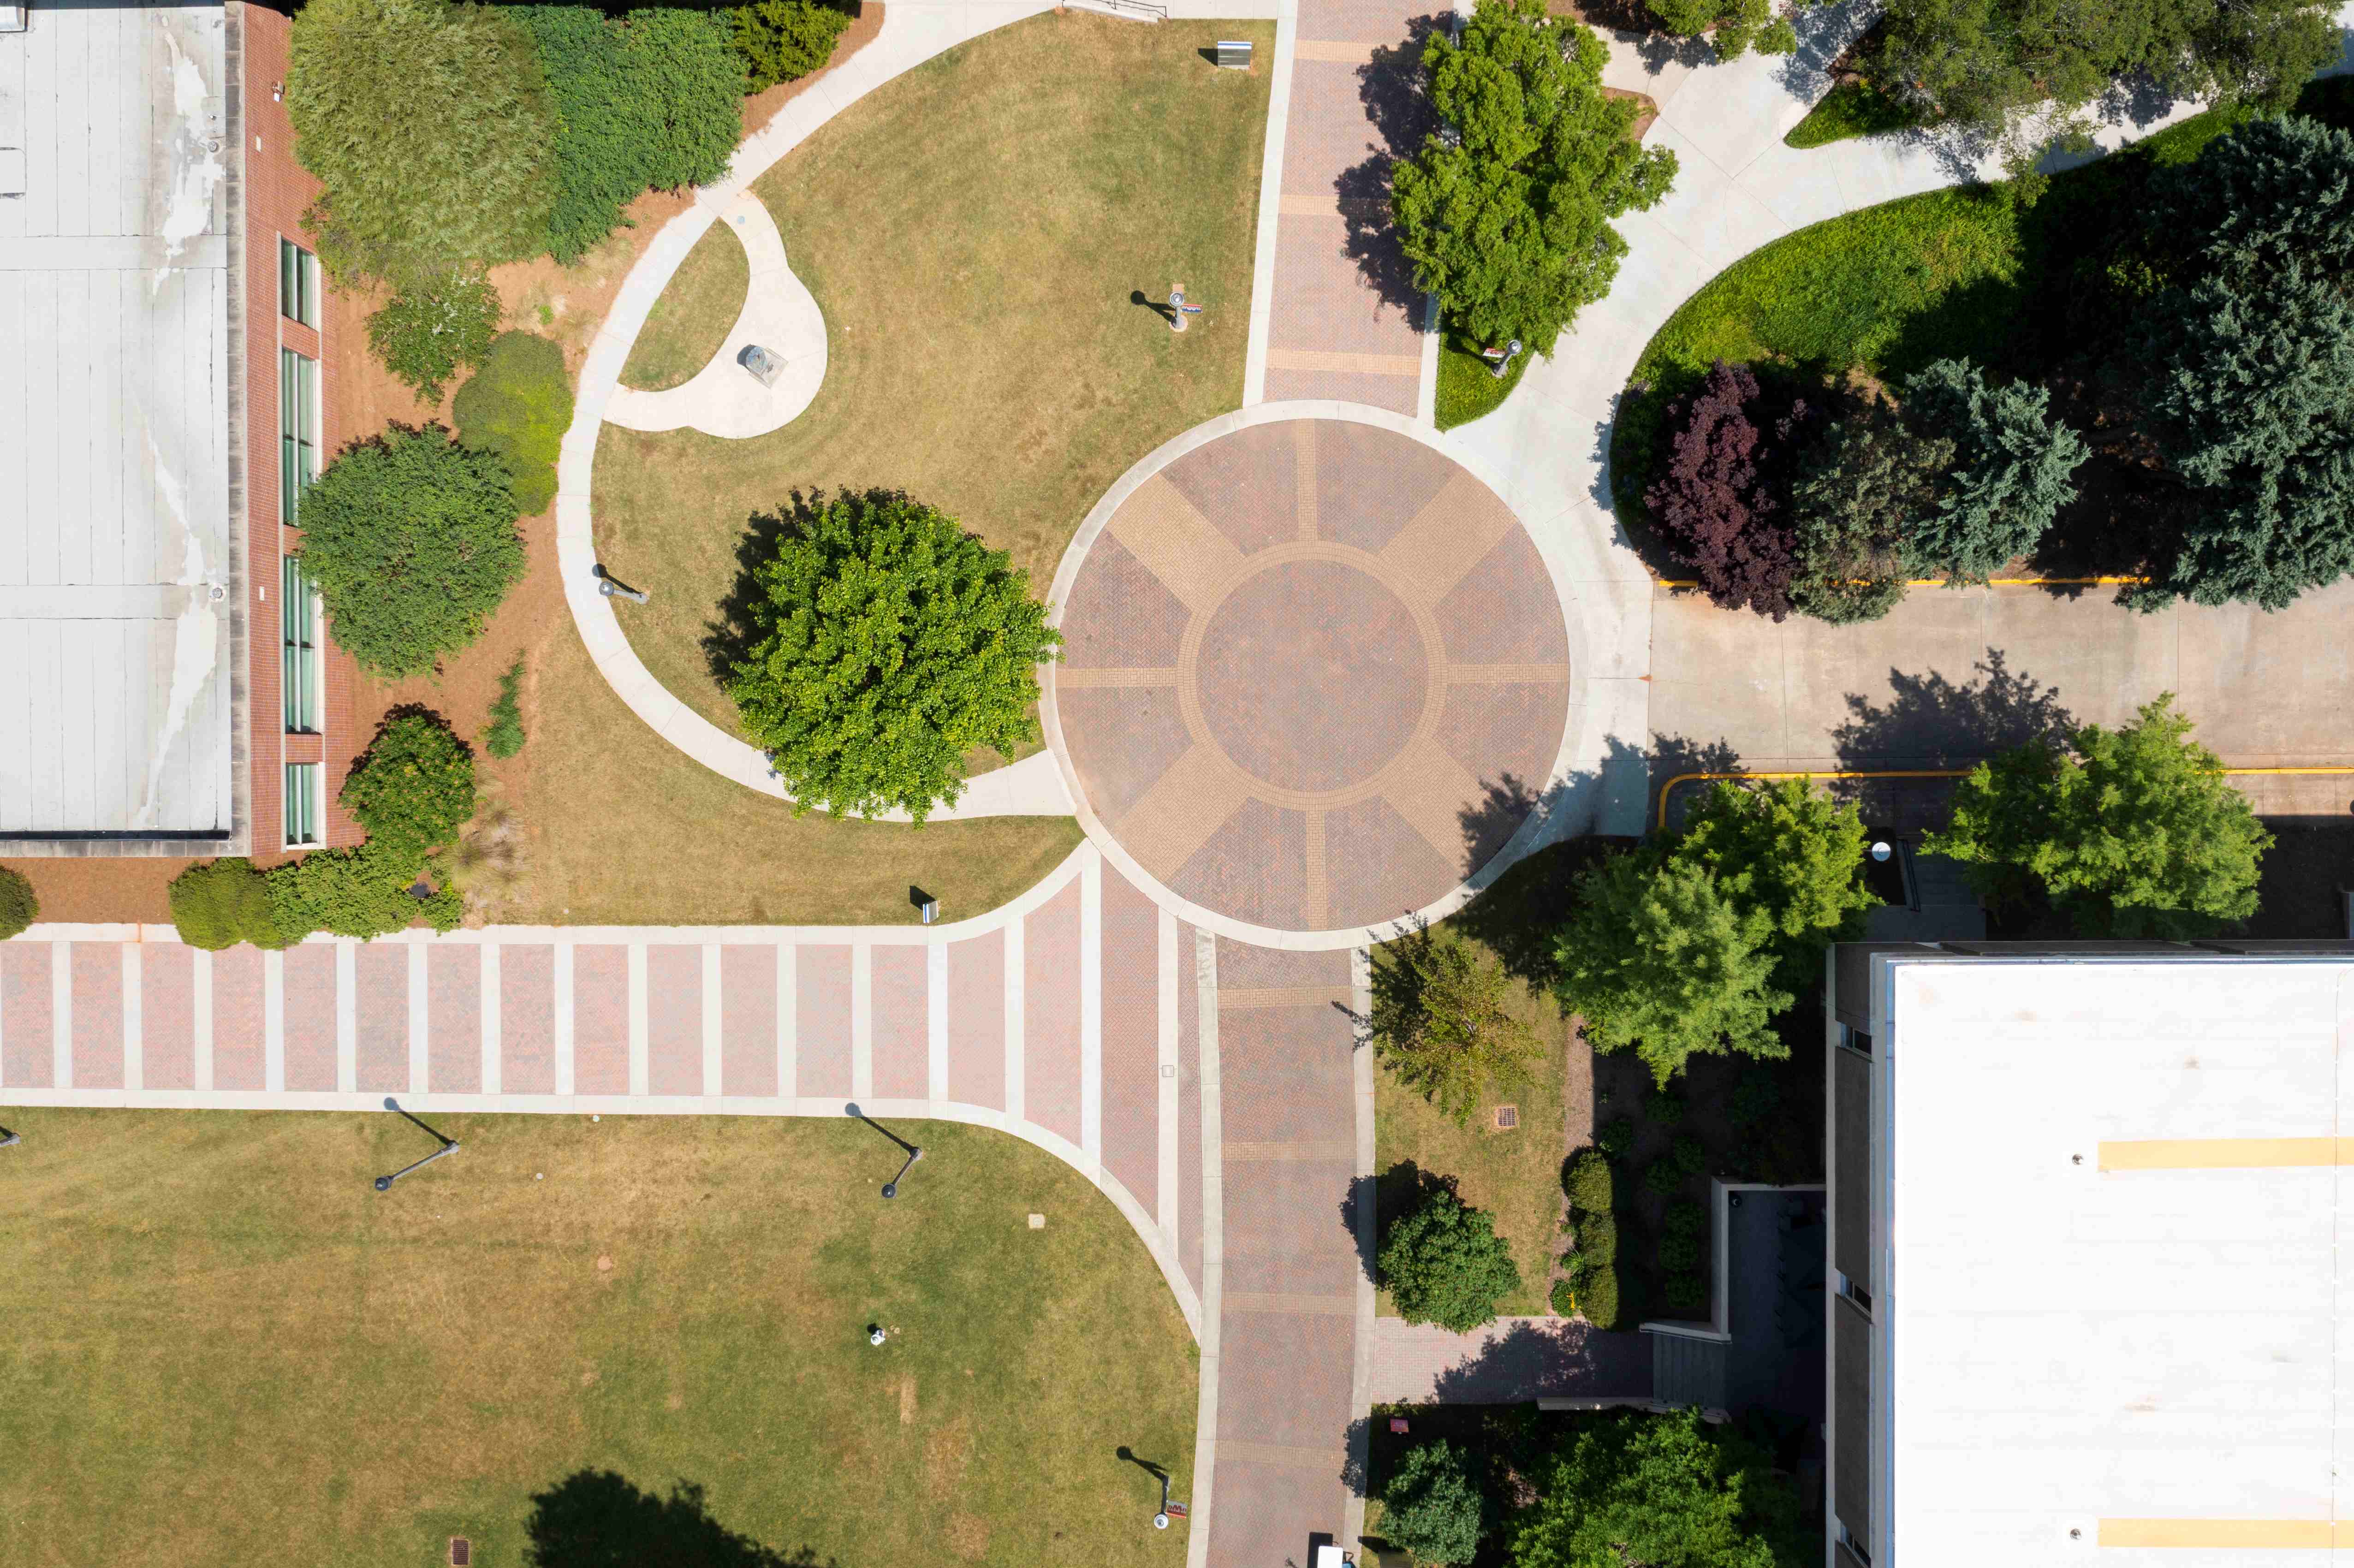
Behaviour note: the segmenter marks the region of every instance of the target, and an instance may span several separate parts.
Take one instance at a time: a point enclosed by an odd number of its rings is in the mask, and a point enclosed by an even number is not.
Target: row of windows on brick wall
[[[323,813],[320,765],[313,763],[286,764],[284,789],[285,842],[288,846],[314,846],[321,842],[320,827]]]

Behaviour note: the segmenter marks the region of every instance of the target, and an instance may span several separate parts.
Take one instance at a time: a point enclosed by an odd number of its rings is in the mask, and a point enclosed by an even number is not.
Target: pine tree
[[[2146,428],[2179,477],[2208,494],[2192,508],[2168,587],[2202,604],[2247,599],[2271,610],[2354,569],[2354,314],[2340,287],[2293,259],[2274,270],[2244,263],[2158,297],[2135,364],[2145,395]]]
[[[2293,260],[2338,275],[2354,264],[2354,133],[2301,115],[2248,121],[2210,144],[2196,161],[2157,168],[2150,181],[2147,229],[2158,253],[2183,258],[2203,270],[2250,265],[2274,270]]]
[[[1935,510],[1940,476],[1954,463],[1955,442],[1915,433],[1883,408],[1877,406],[1836,426],[1826,441],[1806,458],[1793,493],[1798,567],[1790,590],[1793,602],[1802,612],[1836,624],[1869,620],[1882,617],[1903,597],[1906,580],[1921,568],[1912,554],[1913,531]]]
[[[2073,475],[2089,451],[2077,433],[2048,415],[2049,391],[2020,384],[1989,387],[1981,370],[1966,360],[1946,359],[1932,363],[1906,383],[1903,418],[1916,437],[1952,442],[1952,464],[1937,481],[1935,505],[1912,521],[1907,552],[1916,570],[1943,573],[1956,581],[1982,581],[2009,561],[2031,552],[2061,508],[2075,496]]]

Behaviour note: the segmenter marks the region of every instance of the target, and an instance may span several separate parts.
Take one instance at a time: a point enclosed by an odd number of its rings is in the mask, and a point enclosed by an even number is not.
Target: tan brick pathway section
[[[1389,164],[1418,143],[1426,121],[1416,90],[1420,41],[1429,28],[1430,7],[1399,5],[1393,0],[1303,0],[1299,12],[1278,207],[1264,398],[1336,398],[1416,415],[1420,402],[1426,303],[1386,226]]]
[[[1396,920],[1447,896],[1504,845],[1549,772],[1566,723],[1571,674],[1562,609],[1535,546],[1500,498],[1438,451],[1394,430],[1338,419],[1298,419],[1252,425],[1206,442],[1151,474],[1113,511],[1073,577],[1061,618],[1066,656],[1049,677],[1057,733],[1094,816],[1145,873],[1189,904],[1252,926],[1287,932],[1350,932]]]

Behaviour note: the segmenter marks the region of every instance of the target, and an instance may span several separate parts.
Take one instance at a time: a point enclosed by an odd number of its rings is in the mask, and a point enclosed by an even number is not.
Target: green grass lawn
[[[2084,345],[2069,309],[2074,269],[2133,218],[2136,196],[2152,167],[2189,162],[2234,122],[2230,111],[2196,117],[2084,167],[2057,175],[2035,205],[2021,205],[2003,187],[1960,187],[1900,199],[1816,224],[1752,252],[1700,290],[1658,331],[1638,363],[1612,434],[1612,473],[1620,518],[1641,532],[1640,493],[1657,460],[1666,403],[1689,388],[1715,359],[1777,365],[1787,373],[1817,384],[1853,371],[1895,382],[1938,357],[1967,356],[2008,375],[2033,374]]]
[[[1492,1214],[1497,1234],[1509,1242],[1522,1276],[1522,1288],[1498,1304],[1500,1315],[1545,1314],[1552,1264],[1566,1245],[1561,1232],[1563,1160],[1571,1150],[1590,1141],[1592,1109],[1586,1095],[1591,1068],[1582,1059],[1572,1075],[1573,1054],[1585,1054],[1545,985],[1549,928],[1564,910],[1560,893],[1568,871],[1586,852],[1564,845],[1522,861],[1462,913],[1432,928],[1436,934],[1459,937],[1500,960],[1518,978],[1516,1013],[1531,1025],[1543,1051],[1527,1084],[1511,1093],[1520,1125],[1508,1131],[1495,1128],[1491,1102],[1469,1127],[1459,1127],[1384,1068],[1376,1068],[1375,1136],[1380,1218],[1385,1227],[1412,1191],[1399,1168],[1409,1162],[1426,1175],[1454,1178],[1463,1201]],[[1387,1290],[1376,1297],[1381,1315],[1395,1316]]]
[[[1514,357],[1505,376],[1499,379],[1478,353],[1476,348],[1450,332],[1442,336],[1439,351],[1434,420],[1439,429],[1452,429],[1481,418],[1501,405],[1518,385],[1532,357],[1525,353]]]
[[[1076,13],[1042,16],[984,36],[898,78],[830,122],[757,184],[829,329],[828,378],[810,409],[781,431],[747,442],[605,428],[594,475],[599,553],[620,577],[654,588],[653,600],[624,619],[635,647],[658,680],[708,719],[732,729],[734,708],[713,671],[712,639],[726,644],[751,523],[804,492],[886,486],[943,509],[1024,568],[1041,596],[1085,514],[1124,470],[1164,440],[1240,403],[1268,74],[1220,71],[1200,55],[1206,33]],[[704,303],[670,320],[689,339],[735,309],[700,269],[718,266],[716,250],[688,260],[672,291]],[[1160,300],[1177,281],[1209,308],[1182,337],[1131,296]],[[1271,49],[1272,23],[1220,23],[1222,29]]]
[[[745,305],[749,281],[748,253],[728,225],[716,222],[709,228],[683,261],[670,286],[653,305],[620,374],[623,386],[651,391],[675,388],[700,372],[722,345]]]
[[[1920,124],[1918,114],[1909,106],[1864,81],[1848,81],[1833,87],[1784,138],[1787,146],[1806,150],[1849,139],[1909,129]]]
[[[927,1156],[893,1203],[877,1196],[898,1156],[874,1130],[854,1121],[519,1117],[434,1118],[464,1149],[379,1196],[368,1181],[430,1147],[398,1118],[317,1113],[15,1111],[1,1243],[11,1264],[0,1374],[0,1533],[16,1563],[224,1564],[256,1562],[395,1568],[445,1562],[448,1536],[469,1536],[483,1568],[748,1568],[811,1563],[1182,1564],[1186,1531],[1150,1528],[1158,1488],[1116,1449],[1164,1464],[1188,1496],[1198,1370],[1193,1342],[1154,1265],[1111,1204],[1066,1167],[1011,1137],[950,1124],[908,1124]],[[867,1345],[869,1321],[891,1330],[885,1349]]]

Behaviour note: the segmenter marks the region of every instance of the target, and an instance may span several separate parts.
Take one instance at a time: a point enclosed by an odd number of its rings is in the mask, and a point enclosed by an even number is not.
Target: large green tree
[[[1770,1020],[1794,999],[1770,983],[1776,961],[1776,922],[1765,909],[1730,897],[1706,868],[1637,851],[1607,859],[1581,878],[1578,907],[1558,939],[1559,996],[1564,1006],[1584,1017],[1587,1041],[1602,1051],[1633,1050],[1663,1088],[1693,1054],[1725,1052],[1767,1058],[1787,1054]]]
[[[312,0],[295,14],[285,87],[297,157],[324,187],[307,221],[321,239],[321,260],[340,278],[387,281],[400,288],[430,284],[471,265],[491,265],[531,256],[543,248],[555,193],[552,147],[558,122],[530,37],[514,15],[499,7],[438,0]]]
[[[2089,450],[2076,432],[2050,416],[2048,390],[2021,384],[1989,386],[1982,370],[1966,360],[1942,359],[1927,366],[1905,383],[1903,418],[1917,436],[1951,442],[1951,461],[1936,481],[1935,503],[1911,522],[1906,550],[1915,569],[1938,572],[1958,581],[1982,581],[2013,558],[2031,552],[2061,508],[2075,496],[2073,475]]]
[[[1414,1088],[1460,1125],[1468,1123],[1490,1091],[1524,1081],[1537,1052],[1533,1033],[1512,1007],[1519,987],[1490,956],[1459,938],[1416,931],[1375,949],[1371,978],[1371,1015],[1366,1031],[1379,1060],[1404,1084]]]
[[[1984,132],[2041,139],[2053,125],[2052,110],[2062,123],[2076,118],[2122,77],[2141,75],[2177,95],[2285,110],[2306,80],[2338,50],[2337,32],[2327,0],[2140,0],[2135,4],[2087,4],[2083,0],[1889,0],[1881,75],[1906,84],[1938,116]]]
[[[1409,1551],[1417,1563],[1466,1566],[1474,1561],[1491,1511],[1479,1484],[1473,1454],[1442,1439],[1416,1446],[1405,1453],[1383,1483],[1381,1532],[1384,1541]]]
[[[303,497],[302,562],[322,595],[334,640],[372,673],[390,680],[430,671],[441,657],[472,644],[525,568],[509,471],[498,454],[459,447],[440,425],[412,429],[395,425],[382,436],[350,447],[334,460]]]
[[[1494,1320],[1496,1302],[1521,1285],[1521,1276],[1507,1244],[1493,1233],[1491,1215],[1466,1204],[1449,1189],[1438,1186],[1426,1192],[1416,1207],[1394,1220],[1386,1229],[1376,1255],[1376,1271],[1401,1315],[1407,1322],[1436,1324],[1458,1333]]]
[[[1670,861],[1697,866],[1711,874],[1724,898],[1766,914],[1775,932],[1778,983],[1794,989],[1819,982],[1823,952],[1830,943],[1861,937],[1864,912],[1878,903],[1862,880],[1868,836],[1856,806],[1837,802],[1800,779],[1746,785],[1718,782],[1691,808],[1681,834],[1669,853]]]
[[[1956,789],[1950,828],[1925,839],[1924,852],[1954,857],[1982,897],[2011,903],[2041,890],[2084,937],[2183,938],[2209,935],[2255,912],[2262,856],[2273,841],[2211,752],[2190,739],[2190,720],[2174,710],[2169,693],[2141,708],[2135,723],[2113,729],[2090,725],[2074,731],[2066,747],[2037,740],[1976,767]]]
[[[1438,30],[1424,49],[1432,104],[1446,124],[1394,170],[1392,206],[1402,248],[1458,330],[1488,344],[1518,337],[1532,352],[1546,355],[1582,306],[1606,294],[1627,246],[1608,221],[1629,209],[1648,209],[1666,194],[1677,166],[1671,151],[1640,146],[1631,135],[1636,111],[1629,101],[1604,98],[1599,76],[1608,50],[1586,26],[1548,13],[1543,0],[1480,0],[1459,41]]]
[[[873,817],[897,809],[922,821],[937,804],[953,804],[964,789],[964,754],[982,746],[1007,756],[1036,736],[1037,666],[1060,643],[1023,571],[963,531],[953,519],[896,493],[842,493],[801,509],[774,556],[756,568],[758,641],[730,687],[747,734],[766,749],[801,812],[819,805],[832,814]]]
[[[1797,1489],[1775,1474],[1770,1457],[1733,1432],[1710,1427],[1691,1409],[1666,1414],[1628,1412],[1588,1417],[1535,1475],[1538,1500],[1514,1518],[1508,1560],[1514,1568],[1801,1568]]]

